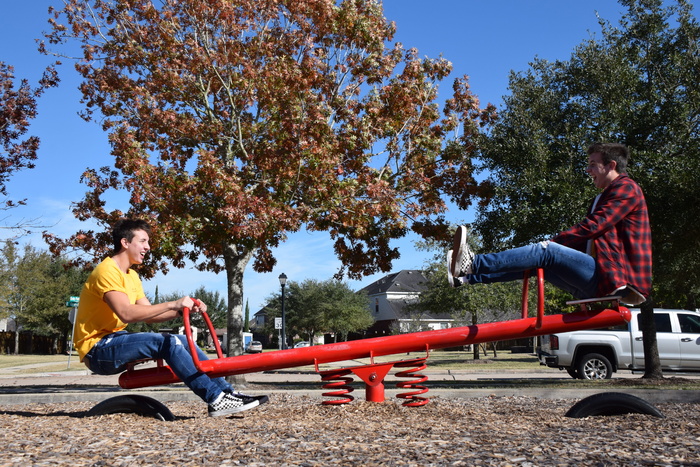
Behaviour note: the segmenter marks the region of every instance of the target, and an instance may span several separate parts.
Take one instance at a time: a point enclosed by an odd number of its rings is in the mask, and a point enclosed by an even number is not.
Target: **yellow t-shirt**
[[[110,257],[101,262],[91,273],[81,292],[74,334],[74,342],[81,361],[94,345],[98,341],[104,336],[125,329],[126,323],[122,322],[103,299],[105,293],[112,291],[118,291],[126,293],[132,305],[145,296],[139,276],[134,270],[129,269],[128,274],[124,274],[119,268],[114,260]]]

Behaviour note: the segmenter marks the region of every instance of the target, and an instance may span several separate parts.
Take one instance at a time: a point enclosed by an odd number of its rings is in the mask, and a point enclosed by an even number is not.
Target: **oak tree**
[[[229,349],[241,348],[243,270],[251,260],[256,271],[270,271],[276,262],[271,249],[300,229],[328,232],[343,266],[337,276],[356,277],[388,269],[400,253],[389,242],[413,229],[427,235],[447,235],[441,216],[447,199],[465,200],[479,188],[471,176],[472,139],[492,116],[493,108],[481,109],[465,78],[454,80],[454,93],[441,110],[436,102],[438,85],[452,68],[447,59],[420,57],[418,50],[391,43],[396,26],[384,18],[380,0],[65,0],[65,7],[54,11],[48,48],[76,40],[83,52],[75,67],[81,76],[85,118],[98,120],[108,135],[115,166],[86,170],[82,179],[90,190],[74,209],[78,219],[93,219],[106,228],[121,216],[140,216],[152,220],[155,242],[150,262],[151,270],[167,270],[168,261],[180,268],[188,259],[202,270],[227,272]],[[67,239],[48,237],[54,251],[76,246],[100,256],[110,243],[103,232],[82,231]],[[129,210],[107,208],[108,192],[125,189],[131,193]],[[465,142],[466,151],[444,150],[449,137]]]

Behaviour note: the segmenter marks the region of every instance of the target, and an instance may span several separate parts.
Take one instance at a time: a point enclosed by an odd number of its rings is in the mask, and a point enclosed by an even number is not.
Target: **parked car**
[[[641,316],[639,309],[631,309],[632,317],[631,322],[613,328],[567,332],[543,336],[539,357],[540,364],[566,371],[574,378],[585,379],[608,379],[618,369],[637,371],[644,370],[644,356],[642,334],[639,321]],[[700,371],[700,313],[684,310],[655,309],[654,316],[657,334],[657,343],[662,371],[691,372]]]
[[[310,345],[311,344],[307,341],[300,341],[294,345],[294,348],[298,348],[309,347]]]
[[[262,346],[261,342],[257,341],[250,341],[245,350],[245,352],[250,353],[261,353],[263,349]]]

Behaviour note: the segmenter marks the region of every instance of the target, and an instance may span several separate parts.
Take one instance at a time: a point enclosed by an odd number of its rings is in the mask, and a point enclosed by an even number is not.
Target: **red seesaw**
[[[527,290],[529,273],[525,275],[523,290],[523,315],[521,319],[366,339],[301,348],[275,351],[258,354],[223,357],[218,341],[214,339],[218,358],[200,361],[197,356],[189,322],[190,309],[183,310],[185,332],[194,362],[198,370],[212,377],[221,377],[313,365],[326,383],[323,388],[334,390],[322,395],[339,398],[323,404],[338,404],[351,402],[354,398],[348,394],[353,390],[348,383],[352,381],[351,372],[363,380],[366,386],[366,400],[376,402],[384,402],[384,378],[393,367],[410,368],[397,373],[398,377],[419,378],[413,381],[397,383],[399,387],[414,390],[397,396],[407,400],[403,405],[418,406],[426,404],[429,400],[420,396],[428,390],[419,384],[428,379],[417,372],[426,368],[425,363],[431,350],[579,330],[599,328],[618,325],[630,320],[630,310],[620,305],[617,296],[571,302],[580,305],[580,312],[544,316],[544,280],[541,268],[537,272],[538,304],[537,317],[527,317]],[[162,361],[156,367],[137,369],[133,363],[119,378],[120,387],[130,389],[177,383],[179,379]],[[374,357],[410,352],[427,352],[424,358],[374,364]],[[319,371],[319,364],[359,359],[370,358],[370,364],[333,370]],[[598,310],[591,309],[591,303],[609,303],[609,308]],[[202,313],[210,332],[215,335],[214,328],[208,316]]]

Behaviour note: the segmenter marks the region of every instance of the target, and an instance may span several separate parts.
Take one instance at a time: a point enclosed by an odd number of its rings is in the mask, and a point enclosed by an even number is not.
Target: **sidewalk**
[[[566,372],[545,368],[529,370],[491,370],[479,368],[452,370],[433,370],[429,368],[419,372],[429,378],[424,384],[430,389],[426,396],[430,398],[468,398],[498,396],[526,396],[544,399],[579,399],[602,392],[622,392],[635,395],[651,403],[668,402],[700,403],[700,390],[640,389],[624,386],[593,388],[569,388],[553,387],[560,379],[563,384],[573,381]],[[118,375],[102,376],[93,374],[76,362],[76,370],[56,372],[40,372],[42,364],[0,369],[0,406],[33,403],[55,403],[75,401],[100,401],[120,394],[133,393],[145,395],[164,402],[198,400],[183,384],[127,390],[121,389],[118,384]],[[323,391],[321,377],[311,368],[303,367],[298,369],[245,374],[246,385],[239,385],[238,389],[254,393],[263,393],[271,395],[289,393],[321,400]],[[396,389],[396,382],[408,380],[395,377],[393,369],[385,379],[385,396],[388,400],[407,389]],[[359,377],[355,376],[355,390],[352,395],[358,400],[365,400],[364,385]],[[622,371],[614,374],[613,379],[641,378],[639,374],[632,374],[628,371]],[[335,362],[334,368],[357,366],[358,362]],[[483,388],[475,387],[474,381],[486,380],[491,387]],[[700,380],[700,375],[685,375],[678,375],[683,378]],[[494,380],[503,382],[499,387],[494,387]],[[459,381],[466,382],[461,388]],[[431,383],[440,383],[435,386],[431,388]],[[37,373],[27,373],[28,369]]]

